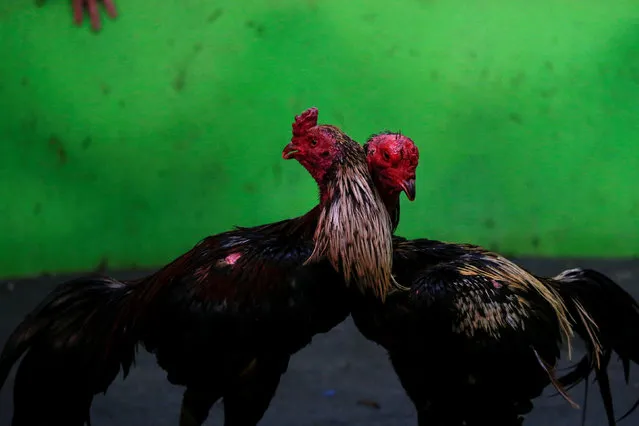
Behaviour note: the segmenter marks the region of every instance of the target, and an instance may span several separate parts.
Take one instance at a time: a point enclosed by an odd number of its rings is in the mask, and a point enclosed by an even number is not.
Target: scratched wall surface
[[[281,160],[280,152],[290,136],[291,117],[312,104],[319,107],[322,121],[338,124],[359,140],[380,129],[400,129],[415,139],[421,149],[417,201],[404,204],[400,234],[478,243],[513,255],[637,256],[639,249],[639,4],[636,0],[538,0],[346,1],[168,0],[152,5],[146,0],[118,0],[120,19],[105,22],[100,35],[72,26],[68,1],[51,1],[40,7],[31,1],[0,1],[0,252],[0,276],[21,276],[44,272],[88,270],[105,261],[112,267],[151,266],[165,263],[208,234],[224,230],[235,224],[252,225],[300,214],[317,202],[314,185],[298,163]]]

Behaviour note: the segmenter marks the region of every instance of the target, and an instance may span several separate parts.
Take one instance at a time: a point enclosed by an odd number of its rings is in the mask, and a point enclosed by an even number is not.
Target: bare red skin
[[[370,137],[365,146],[367,153],[367,160],[371,174],[378,190],[384,199],[387,206],[395,204],[401,192],[405,192],[410,202],[415,200],[415,190],[416,170],[419,160],[419,152],[417,147],[411,139],[399,133],[383,132]]]
[[[101,28],[100,12],[98,6],[99,0],[72,0],[73,13],[75,25],[81,25],[83,21],[85,10],[87,11],[90,19],[92,29],[98,32]],[[101,0],[109,17],[113,18],[117,18],[117,11],[113,0]]]
[[[365,146],[367,153],[367,160],[372,177],[386,204],[394,206],[401,192],[405,192],[409,200],[413,201],[415,197],[415,174],[419,159],[419,152],[417,147],[411,139],[398,133],[382,132],[370,137]],[[318,108],[312,107],[295,117],[293,125],[293,138],[282,154],[285,159],[291,158],[292,151],[304,152],[310,150],[317,153],[324,151],[329,152],[333,149],[328,142],[325,147],[310,145],[314,141],[326,141],[330,139],[320,137],[321,129],[317,127],[318,119]],[[320,186],[324,175],[332,161],[332,156],[321,157],[314,156],[312,161],[308,161],[304,163],[311,175],[315,177]]]

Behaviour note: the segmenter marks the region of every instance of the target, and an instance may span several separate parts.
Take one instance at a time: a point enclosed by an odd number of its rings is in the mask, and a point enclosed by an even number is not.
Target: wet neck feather
[[[365,162],[354,152],[351,157],[338,161],[333,173],[327,175],[320,185],[321,210],[315,234],[315,250],[306,263],[316,261],[325,256],[336,270],[341,270],[348,286],[353,280],[361,292],[372,291],[377,297],[384,299],[392,285],[391,271],[392,267],[392,224],[384,202],[374,186]]]

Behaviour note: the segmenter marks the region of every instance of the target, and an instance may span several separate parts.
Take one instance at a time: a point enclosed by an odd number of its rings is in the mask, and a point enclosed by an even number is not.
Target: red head
[[[292,126],[293,130],[293,137],[291,141],[284,149],[281,156],[286,160],[295,158],[302,164],[319,184],[323,183],[326,173],[331,167],[339,153],[339,147],[335,142],[338,130],[332,126],[326,125],[317,126],[318,120],[318,109],[313,106],[294,118],[295,120]]]
[[[370,137],[364,146],[367,154],[367,160],[370,172],[379,191],[385,196],[398,196],[403,190],[411,202],[415,199],[415,190],[416,168],[418,164],[419,156],[418,148],[410,138],[397,133],[384,132]]]

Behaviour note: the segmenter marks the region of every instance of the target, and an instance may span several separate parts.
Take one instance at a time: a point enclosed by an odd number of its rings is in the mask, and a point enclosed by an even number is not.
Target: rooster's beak
[[[284,149],[282,153],[282,157],[283,159],[288,160],[294,158],[295,156],[299,151],[297,148],[293,143],[289,143]]]
[[[415,179],[407,179],[407,180],[402,181],[401,186],[407,197],[409,201],[414,201],[416,194],[415,183]]]

